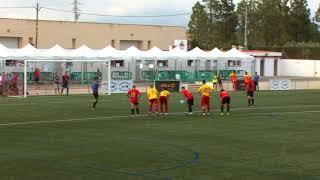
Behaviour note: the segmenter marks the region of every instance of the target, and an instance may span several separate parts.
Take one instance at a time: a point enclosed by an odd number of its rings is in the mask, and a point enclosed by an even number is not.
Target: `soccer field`
[[[202,116],[198,113],[192,116],[187,116],[183,113],[186,109],[185,105],[180,103],[180,98],[178,94],[174,94],[169,103],[170,116],[147,116],[146,98],[141,99],[141,117],[131,118],[128,102],[125,95],[102,96],[95,112],[91,110],[92,97],[88,95],[79,96],[33,97],[25,99],[0,98],[0,180],[114,180],[118,179],[141,180],[189,180],[238,179],[267,180],[273,179],[286,180],[315,180],[320,179],[320,106],[319,98],[320,91],[287,91],[281,92],[261,91],[256,94],[256,107],[252,109],[248,108],[245,92],[231,93],[232,103],[231,116],[219,116],[218,107],[218,96],[214,95],[211,100],[214,111],[210,116]],[[199,111],[199,96],[197,96],[195,110]]]

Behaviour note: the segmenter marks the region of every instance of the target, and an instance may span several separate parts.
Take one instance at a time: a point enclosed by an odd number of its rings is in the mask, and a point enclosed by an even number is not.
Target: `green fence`
[[[126,71],[113,71],[111,74],[111,78],[115,80],[131,80],[132,78],[132,72]]]
[[[180,80],[184,82],[190,82],[206,80],[207,81],[212,81],[214,75],[218,77],[221,73],[223,80],[230,80],[230,75],[234,70],[219,70],[217,71],[203,70],[200,71],[193,72],[183,71],[142,71],[142,78],[144,81],[165,80]],[[80,72],[72,72],[70,75],[71,81],[77,81],[85,83],[89,83],[93,81],[96,76],[97,78],[97,72],[84,72],[83,74]],[[133,76],[132,72],[126,71],[113,71],[111,74],[111,78],[114,80],[132,80]],[[54,73],[50,72],[41,72],[40,77],[40,81],[54,81]],[[27,78],[28,82],[32,82],[34,79],[34,72],[27,72]],[[245,71],[243,70],[238,70],[237,73],[238,79],[242,79]],[[24,73],[18,73],[19,79],[23,79]],[[83,80],[82,78],[83,75]]]

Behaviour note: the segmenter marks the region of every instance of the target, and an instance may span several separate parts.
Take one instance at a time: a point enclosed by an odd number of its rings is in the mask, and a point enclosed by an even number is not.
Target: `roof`
[[[264,51],[266,50],[241,50],[241,52],[242,52],[255,57],[282,57],[282,52]]]
[[[99,22],[95,22],[79,21],[78,24],[92,24],[109,25],[121,25],[138,26],[145,26],[162,27],[169,27],[184,28],[182,29],[186,30],[186,27],[182,26],[168,25],[145,24],[139,24],[131,23],[133,24],[125,23],[111,23]],[[0,18],[0,20],[14,20],[31,21],[35,21],[34,19],[18,18]],[[41,19],[38,21],[43,22],[52,22],[63,23],[61,22],[68,23],[74,23],[74,21],[66,21],[48,20],[41,20]]]

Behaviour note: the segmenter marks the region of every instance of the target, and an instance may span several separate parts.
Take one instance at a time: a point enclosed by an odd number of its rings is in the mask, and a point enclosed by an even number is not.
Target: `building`
[[[257,50],[242,50],[242,52],[255,57],[255,59],[251,67],[252,71],[252,73],[257,72],[260,76],[265,77],[270,77],[279,76],[281,70],[279,67],[280,62],[282,57],[282,53],[280,52],[265,51]]]
[[[126,49],[131,46],[136,46],[138,49],[145,50],[155,46],[165,50],[169,48],[169,45],[173,45],[175,40],[180,39],[187,39],[186,31],[185,27],[173,26],[141,25],[96,23],[77,22],[79,23],[60,21],[52,21],[40,20],[38,28],[38,48],[49,48],[57,44],[58,44],[64,48],[77,48],[82,45],[86,45],[91,48],[96,49],[100,49],[110,45],[118,49]],[[6,19],[0,18],[0,43],[1,43],[10,48],[19,48],[23,47],[29,43],[36,45],[36,21],[32,20],[18,19]]]

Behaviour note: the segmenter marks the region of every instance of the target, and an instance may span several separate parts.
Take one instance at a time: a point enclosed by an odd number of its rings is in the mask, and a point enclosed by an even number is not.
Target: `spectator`
[[[100,69],[97,69],[97,74],[98,80],[102,80],[102,72],[101,74]]]

